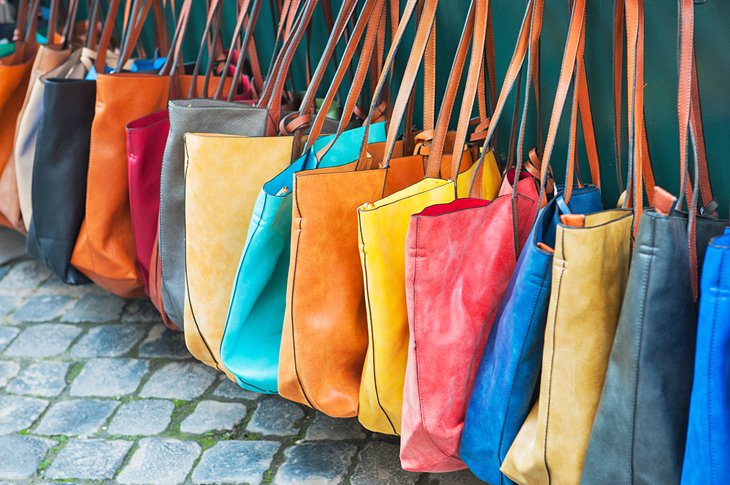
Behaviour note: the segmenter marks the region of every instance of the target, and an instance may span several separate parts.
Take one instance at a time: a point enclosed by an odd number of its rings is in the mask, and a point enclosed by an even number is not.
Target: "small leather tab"
[[[677,200],[675,196],[658,186],[655,186],[654,191],[654,198],[655,208],[657,212],[663,215],[667,216],[671,213],[673,205],[675,204]]]
[[[551,247],[544,243],[540,242],[537,244],[538,248],[551,254],[555,254],[555,250]]]
[[[565,214],[561,216],[561,220],[562,224],[567,226],[574,227],[585,227],[586,216],[582,214]]]

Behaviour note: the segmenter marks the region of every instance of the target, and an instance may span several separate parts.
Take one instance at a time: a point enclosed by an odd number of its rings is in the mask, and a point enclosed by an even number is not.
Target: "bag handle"
[[[78,0],[70,0],[68,11],[63,30],[62,37],[61,49],[67,49],[72,39],[73,34],[74,24],[78,11]]]
[[[95,66],[96,72],[100,74],[104,72],[105,61],[107,52],[116,20],[117,13],[119,8],[120,0],[110,0],[107,15],[98,45],[98,49],[96,57]],[[95,30],[95,26],[91,28]]]
[[[173,75],[176,68],[182,64],[182,45],[189,18],[192,0],[184,0],[181,7],[176,26],[170,46],[166,55],[166,59],[160,71],[160,75]],[[173,9],[174,12],[174,4]]]

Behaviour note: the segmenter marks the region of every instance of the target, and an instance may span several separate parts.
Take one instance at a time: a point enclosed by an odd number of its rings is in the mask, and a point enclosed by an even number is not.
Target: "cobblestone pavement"
[[[469,472],[437,475],[413,474],[400,470],[396,440],[367,432],[354,420],[335,420],[280,398],[247,392],[189,356],[182,335],[166,330],[150,304],[140,300],[127,301],[108,295],[95,286],[65,287],[37,262],[26,260],[0,268],[0,482],[43,483],[53,482],[146,484],[153,483],[395,484],[446,485],[479,483]]]

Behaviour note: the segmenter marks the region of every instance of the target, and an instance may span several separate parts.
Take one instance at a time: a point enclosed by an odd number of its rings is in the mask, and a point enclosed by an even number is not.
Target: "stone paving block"
[[[4,395],[0,395],[0,435],[7,434],[24,430],[30,427],[38,418],[48,405],[48,401],[40,399],[24,397]]]
[[[262,396],[261,394],[255,393],[242,388],[224,375],[220,377],[223,379],[213,393],[214,396],[226,399],[237,400],[245,399],[246,400],[255,400]]]
[[[268,397],[260,400],[256,409],[246,429],[250,432],[270,436],[292,436],[299,433],[299,424],[305,415],[301,407],[293,402],[287,401],[279,397]]]
[[[123,313],[122,322],[127,323],[163,323],[157,310],[148,299],[138,299],[129,302]]]
[[[151,397],[186,400],[194,400],[205,392],[216,379],[216,374],[214,370],[200,363],[189,361],[187,362],[173,362],[167,364],[155,372],[146,383],[140,393],[140,397]]]
[[[359,454],[358,463],[353,474],[350,479],[352,485],[399,485],[414,484],[419,478],[420,474],[407,472],[401,468],[399,456],[399,446],[382,442],[369,442]]]
[[[108,359],[104,358],[88,360],[79,374],[71,385],[70,394],[74,396],[84,396],[113,397],[131,394],[137,390],[143,377],[149,368],[149,363],[144,360],[121,358]]]
[[[118,320],[127,301],[114,295],[108,294],[99,295],[93,294],[86,294],[64,316],[64,320],[71,323],[79,323],[83,322],[102,323],[114,321]]]
[[[143,326],[137,326],[126,324],[112,324],[99,326],[91,329],[72,347],[69,353],[74,357],[116,357],[121,356],[131,351],[134,346],[143,338],[146,330]]]
[[[305,436],[305,440],[310,441],[322,441],[326,440],[331,441],[358,440],[366,437],[365,431],[356,418],[346,419],[337,419],[329,417],[321,413],[317,413],[313,421],[308,428]]]
[[[10,361],[0,361],[0,388],[4,387],[11,379],[17,375],[20,370],[20,366],[18,363]]]
[[[7,326],[0,326],[0,351],[2,351],[17,335],[20,331],[19,329]]]
[[[35,432],[41,435],[64,435],[84,437],[97,432],[120,403],[107,400],[70,400],[56,403],[51,407],[42,420]]]
[[[193,413],[188,416],[180,425],[180,431],[187,433],[202,434],[216,430],[231,430],[243,420],[246,415],[247,410],[245,405],[240,403],[227,403],[215,401],[200,401]]]
[[[55,443],[50,440],[32,436],[10,435],[0,437],[0,479],[6,480],[23,480],[31,478],[49,450]]]
[[[144,438],[139,442],[139,446],[130,461],[118,476],[117,482],[125,484],[176,484],[184,481],[191,469],[201,450],[200,446],[194,442],[186,442],[172,439]]]
[[[174,403],[166,400],[148,399],[128,402],[122,405],[114,417],[107,431],[111,435],[129,436],[142,435],[146,436],[158,434],[166,430],[170,423],[172,414],[174,410]]]
[[[82,330],[78,327],[74,325],[64,324],[37,324],[27,328],[8,346],[4,352],[6,356],[31,358],[50,357],[58,355],[65,351]]]
[[[95,293],[100,294],[105,291],[94,284],[88,284],[72,285],[66,284],[54,275],[38,288],[36,294],[43,295],[63,295],[77,298],[90,293]]]
[[[206,484],[229,483],[243,483],[256,484],[261,482],[265,471],[269,469],[280,444],[276,442],[264,441],[220,441],[211,448],[205,451],[199,463],[192,474],[192,482]]]
[[[115,440],[89,439],[73,439],[60,451],[49,468],[45,471],[45,477],[52,479],[72,479],[105,480],[113,478],[117,470],[122,464],[126,455],[133,444],[131,441]]]
[[[340,484],[344,479],[356,450],[354,445],[343,443],[306,443],[288,448],[285,452],[286,460],[276,473],[273,483],[277,485],[298,485],[306,483],[321,485],[333,485]]]
[[[33,290],[39,286],[45,281],[51,277],[51,273],[42,263],[32,260],[26,260],[15,264],[5,276],[0,281],[0,290]]]
[[[13,322],[49,322],[54,320],[61,316],[73,299],[67,296],[45,295],[47,296],[35,296],[28,299],[25,302],[12,316]]]
[[[154,326],[140,346],[139,351],[139,356],[147,358],[186,359],[190,359],[191,355],[187,349],[185,343],[183,332],[177,332],[167,329],[162,323]]]
[[[53,397],[59,395],[66,388],[66,376],[70,363],[64,362],[58,362],[38,361],[24,368],[20,374],[7,386],[7,391],[15,394],[34,395],[46,397]]]
[[[427,485],[484,485],[485,482],[479,480],[470,470],[463,470],[458,472],[435,474],[431,474],[427,475]]]
[[[20,297],[3,295],[0,298],[0,317],[4,317],[11,314],[21,303],[23,301]]]
[[[3,265],[5,266],[0,266],[0,281],[10,270],[11,266],[9,265]]]

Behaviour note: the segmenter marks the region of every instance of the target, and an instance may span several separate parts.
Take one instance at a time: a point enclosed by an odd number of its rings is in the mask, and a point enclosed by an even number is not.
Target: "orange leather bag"
[[[168,99],[170,77],[153,74],[133,74],[123,73],[103,74],[104,56],[111,34],[111,28],[105,28],[96,63],[97,71],[97,93],[95,117],[92,126],[86,204],[86,215],[70,262],[97,284],[120,297],[140,297],[144,295],[142,280],[137,268],[134,238],[129,205],[128,178],[125,127],[129,122],[151,113],[165,109]],[[131,18],[138,20],[130,26],[118,64],[118,69],[125,64],[138,38],[151,3],[135,3],[135,10]],[[112,0],[109,11],[115,13],[119,5],[119,0]]]
[[[36,19],[40,0],[25,0],[21,0],[17,18],[15,38],[15,53],[0,59],[0,225],[22,231],[24,227],[20,219],[14,163],[11,159],[18,117],[23,106],[37,49],[36,42]]]

